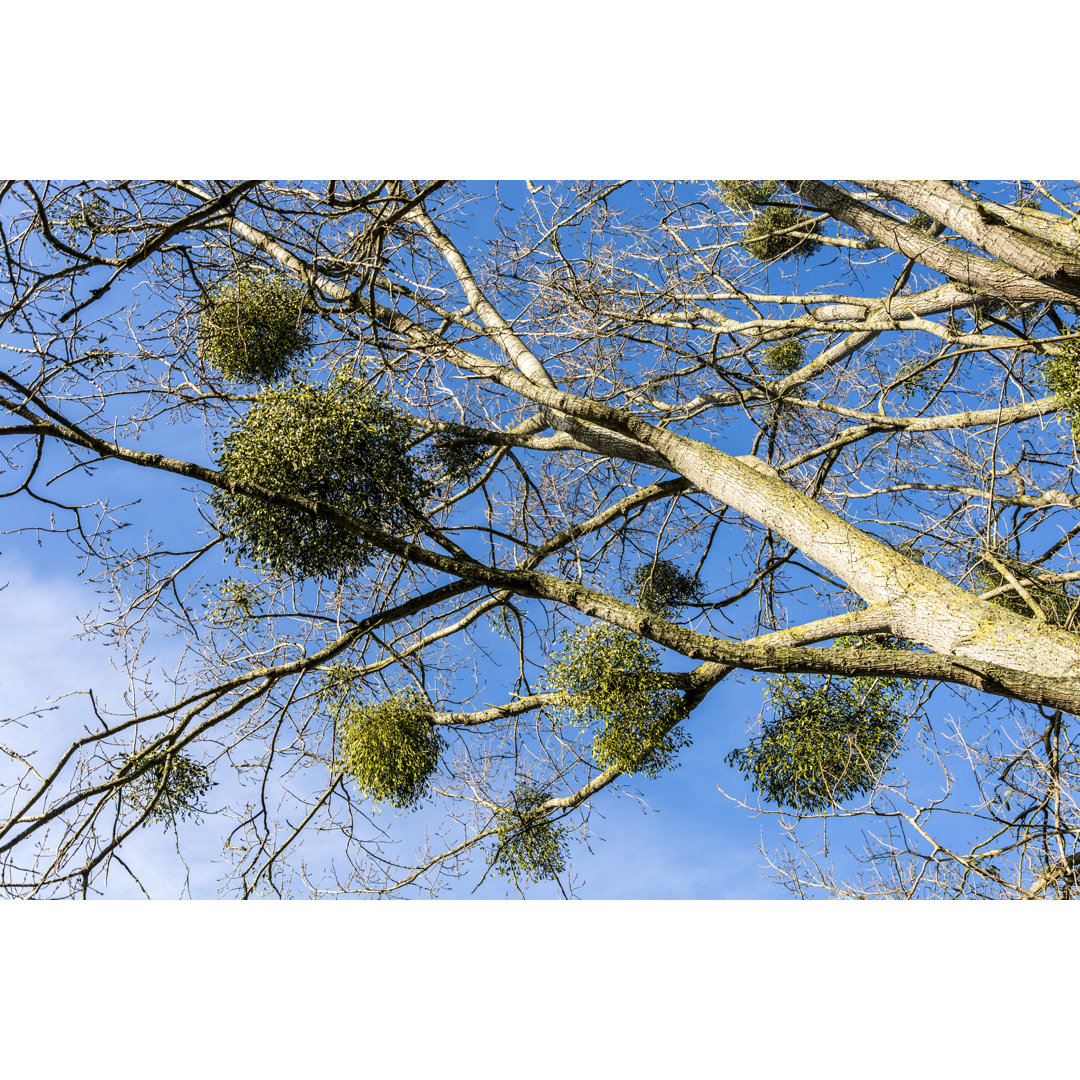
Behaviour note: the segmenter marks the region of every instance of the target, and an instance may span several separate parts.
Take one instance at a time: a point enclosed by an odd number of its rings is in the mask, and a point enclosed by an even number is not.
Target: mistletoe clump
[[[438,766],[439,755],[445,744],[431,719],[431,705],[415,690],[408,690],[380,702],[368,705],[347,704],[338,712],[339,738],[339,766],[365,796],[401,809],[413,808],[428,791],[430,778]]]
[[[299,383],[262,390],[252,407],[221,442],[218,464],[228,481],[255,484],[274,494],[295,496],[327,506],[365,526],[392,533],[402,532],[410,518],[406,507],[425,497],[428,489],[409,453],[410,427],[382,395],[368,391],[357,379],[341,376],[326,388]],[[218,487],[209,497],[225,541],[256,565],[278,576],[318,577],[353,573],[368,562],[373,549],[346,525],[317,516],[295,505],[280,505]]]
[[[1051,393],[1056,395],[1067,413],[1074,440],[1080,442],[1080,336],[1061,343],[1059,355],[1046,358],[1043,368],[1043,373],[1046,384]]]
[[[858,677],[848,679],[829,676],[824,679],[782,675],[769,680],[767,699],[773,710],[773,717],[763,724],[760,736],[747,747],[732,751],[724,760],[738,770],[766,802],[801,813],[818,813],[870,792],[900,748],[902,717],[895,705],[910,687],[909,679]],[[906,643],[886,635],[871,637],[843,637],[836,640],[835,647],[908,648]]]
[[[756,214],[744,230],[741,246],[756,259],[766,262],[794,255],[799,258],[811,256],[820,249],[821,244],[805,235],[819,232],[821,224],[791,206],[770,206]]]
[[[96,192],[88,202],[82,198],[68,203],[64,216],[52,224],[65,235],[70,243],[75,244],[80,240],[82,234],[86,233],[91,241],[96,240],[98,236],[107,234],[112,230],[114,213],[111,207]]]
[[[664,769],[675,768],[674,756],[692,740],[677,723],[686,716],[681,694],[665,685],[656,649],[630,632],[602,622],[561,635],[565,647],[550,666],[548,679],[551,689],[569,696],[569,702],[563,708],[564,720],[582,728],[596,730],[592,751],[594,761],[603,768],[616,767],[630,775],[640,772],[652,778]]]
[[[318,697],[335,712],[346,700],[350,698],[361,684],[362,676],[362,669],[354,663],[344,662],[331,665],[324,670],[317,692]]]
[[[241,275],[211,291],[200,305],[198,324],[198,349],[203,360],[227,379],[253,383],[269,383],[281,379],[293,364],[312,348],[311,314],[305,303],[305,292],[301,287],[277,275],[255,273]]]
[[[802,342],[794,339],[789,339],[769,349],[764,355],[764,365],[777,377],[786,377],[803,366],[804,360],[804,347]]]
[[[757,206],[768,202],[780,189],[780,182],[775,180],[760,181],[756,180],[720,180],[718,184],[718,189],[723,199],[731,209],[746,212],[751,211]]]
[[[487,449],[485,444],[472,443],[446,435],[436,435],[428,455],[433,472],[441,472],[448,483],[456,483],[471,478],[484,463]]]
[[[689,603],[700,602],[703,596],[702,584],[692,575],[681,569],[673,561],[658,559],[637,568],[631,573],[630,584],[636,597],[637,605],[644,610],[670,619]]]
[[[546,879],[554,879],[566,869],[567,849],[564,827],[555,825],[540,808],[551,796],[548,790],[523,782],[513,791],[510,807],[496,810],[496,827],[497,845],[491,857],[491,867],[497,875],[519,882],[523,878],[534,882]]]
[[[203,798],[212,785],[207,767],[184,753],[160,750],[152,754],[150,767],[136,777],[126,788],[127,797],[140,813],[147,812],[144,826],[153,822],[168,824],[191,817],[196,818],[204,811]],[[136,753],[127,759],[122,773],[146,764],[143,755]]]
[[[932,392],[940,383],[941,376],[937,369],[935,364],[928,364],[924,362],[915,361],[902,367],[897,373],[895,384],[898,392],[905,400],[916,394],[924,394]]]
[[[261,598],[259,592],[253,584],[244,581],[227,579],[218,587],[218,597],[208,610],[208,616],[212,622],[227,626],[237,626],[249,623],[255,619],[255,607]]]

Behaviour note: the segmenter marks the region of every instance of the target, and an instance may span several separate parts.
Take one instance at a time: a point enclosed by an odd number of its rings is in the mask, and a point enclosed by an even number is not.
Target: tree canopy
[[[729,750],[723,793],[775,822],[782,840],[766,854],[781,882],[801,896],[816,887],[843,895],[1073,897],[1080,882],[1080,765],[1072,741],[1080,708],[1080,591],[1071,551],[1080,526],[1074,438],[1080,424],[1080,193],[1074,182],[700,180],[668,182],[180,181],[5,182],[0,188],[3,271],[0,406],[6,536],[74,546],[101,597],[85,628],[110,645],[130,684],[123,701],[106,701],[89,686],[43,686],[41,710],[0,718],[0,886],[9,895],[93,895],[120,874],[142,885],[144,861],[219,833],[223,894],[418,894],[488,878],[569,895],[588,870],[592,812],[620,790],[637,793],[696,754],[696,734],[722,726]],[[72,690],[80,728],[45,746],[40,711]],[[757,679],[762,711],[756,721],[723,706],[727,685]],[[822,835],[851,828],[862,849],[837,868]]]

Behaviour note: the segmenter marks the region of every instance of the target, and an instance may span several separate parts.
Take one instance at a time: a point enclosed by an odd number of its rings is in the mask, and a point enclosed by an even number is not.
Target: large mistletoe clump
[[[262,390],[251,408],[221,441],[218,465],[228,480],[258,486],[274,495],[295,496],[346,515],[358,525],[400,535],[411,521],[409,508],[426,497],[427,485],[409,452],[411,428],[382,395],[370,391],[356,378],[341,375],[326,387],[297,383]],[[373,548],[346,523],[314,515],[299,507],[218,487],[209,496],[223,536],[248,560],[272,574],[314,577],[352,573],[366,565]]]

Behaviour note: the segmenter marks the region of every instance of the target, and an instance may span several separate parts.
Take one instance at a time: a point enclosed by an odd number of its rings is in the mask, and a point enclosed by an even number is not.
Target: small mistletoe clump
[[[355,663],[343,662],[331,665],[325,669],[317,691],[319,699],[335,713],[345,701],[351,697],[362,684],[362,671]]]
[[[433,473],[442,473],[448,483],[456,483],[471,478],[483,464],[488,447],[484,444],[472,443],[446,435],[436,435],[428,455]]]
[[[764,355],[764,365],[778,378],[783,378],[802,367],[804,363],[804,347],[802,342],[795,339],[789,339],[769,349]]]
[[[342,772],[353,780],[360,791],[372,800],[388,803],[400,809],[414,808],[428,791],[430,778],[438,766],[439,755],[445,743],[430,718],[432,708],[416,690],[407,690],[381,702],[368,705],[347,704],[338,712],[339,735],[339,764]]]
[[[964,321],[962,315],[955,312],[951,312],[944,321],[944,326],[949,335],[955,336],[964,332]]]
[[[550,792],[524,782],[519,784],[513,793],[510,807],[496,810],[497,844],[491,856],[491,867],[497,875],[520,882],[522,878],[534,882],[546,879],[554,879],[566,869],[567,851],[564,827],[553,824],[549,816],[538,809],[551,797]]]
[[[717,182],[718,189],[725,202],[731,209],[746,212],[752,211],[756,206],[769,202],[781,187],[780,182],[775,180],[760,181],[756,180],[722,180]]]
[[[644,610],[671,619],[687,604],[702,601],[703,590],[700,582],[669,560],[657,559],[653,562],[636,568],[631,575],[630,584],[638,606]]]
[[[935,364],[930,364],[926,362],[915,361],[904,366],[897,372],[896,381],[896,391],[906,400],[916,394],[928,394],[938,387],[941,377]]]
[[[209,607],[208,616],[211,621],[217,624],[227,626],[241,626],[251,622],[255,617],[255,607],[261,598],[259,591],[251,583],[238,580],[227,579],[219,585],[217,598]]]
[[[739,770],[766,802],[801,813],[819,813],[871,791],[900,747],[902,717],[895,706],[910,686],[908,679],[857,677],[849,679],[834,677],[819,678],[782,675],[769,680],[767,699],[773,710],[773,717],[762,725],[761,735],[747,747],[732,751],[724,760]],[[875,637],[843,637],[836,640],[835,647],[907,648],[906,643],[886,635]]]
[[[203,798],[212,785],[207,767],[181,752],[156,751],[152,757],[152,764],[126,787],[126,795],[138,812],[149,811],[143,825],[156,822],[167,825],[191,817],[197,820],[200,813],[204,812]],[[144,764],[142,756],[136,752],[128,758],[122,771],[129,771]]]
[[[68,204],[64,216],[54,222],[54,226],[71,244],[76,245],[82,240],[84,232],[92,243],[98,236],[108,234],[113,226],[113,210],[96,192],[88,202],[81,198]]]
[[[285,494],[324,504],[364,525],[394,534],[404,531],[410,518],[405,506],[426,498],[427,487],[408,451],[411,428],[389,405],[384,396],[366,390],[358,380],[340,376],[327,388],[298,383],[264,390],[221,444],[218,465],[229,481],[255,484],[275,494]],[[353,573],[368,562],[373,549],[344,524],[318,517],[298,507],[273,503],[218,487],[208,496],[225,540],[254,564],[274,574],[314,577]]]
[[[301,287],[276,275],[255,273],[239,276],[211,291],[200,306],[198,324],[198,347],[200,357],[223,376],[234,381],[265,384],[279,380],[315,344],[311,335],[311,314],[305,304],[305,292]]]
[[[1048,390],[1057,396],[1068,415],[1074,441],[1080,441],[1080,337],[1075,337],[1061,343],[1059,355],[1046,358],[1043,367],[1043,374]],[[1069,332],[1073,332],[1078,328],[1074,327]]]
[[[564,720],[579,727],[597,729],[592,750],[594,760],[602,769],[614,766],[631,775],[639,772],[654,778],[661,770],[675,767],[674,758],[692,739],[677,723],[686,716],[681,694],[664,685],[657,650],[631,632],[601,622],[561,635],[565,647],[550,666],[548,680],[551,690],[572,696],[562,710]]]
[[[741,243],[743,248],[756,259],[765,262],[790,256],[801,258],[810,256],[817,252],[822,245],[806,235],[820,232],[820,224],[794,207],[784,206],[771,206],[755,215],[745,229]]]

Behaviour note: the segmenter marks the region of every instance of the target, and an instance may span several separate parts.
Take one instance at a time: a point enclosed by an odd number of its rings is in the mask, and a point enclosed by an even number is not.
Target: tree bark
[[[842,190],[819,181],[792,181],[787,183],[805,200],[843,222],[866,233],[897,252],[970,287],[985,291],[1003,299],[1019,301],[1047,301],[1073,303],[1080,295],[1080,277],[1073,277],[1067,272],[1044,281],[1010,264],[957,249],[944,240],[931,238],[925,233],[859,202]],[[1000,234],[995,233],[995,245],[1006,248]],[[1034,254],[1028,254],[1023,261],[1034,262]],[[1046,267],[1041,259],[1036,265]]]

